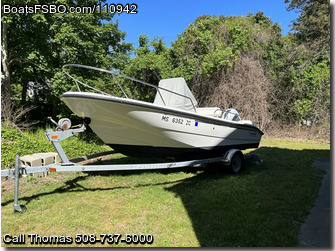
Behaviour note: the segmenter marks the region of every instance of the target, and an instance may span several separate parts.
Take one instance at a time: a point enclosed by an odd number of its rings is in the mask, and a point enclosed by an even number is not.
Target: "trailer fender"
[[[224,158],[226,161],[222,164],[229,167],[232,173],[238,173],[243,169],[244,165],[244,157],[242,152],[238,149],[230,149],[224,154]]]
[[[240,152],[242,152],[238,149],[229,149],[228,151],[224,153],[224,159],[227,161],[223,162],[224,165],[229,166],[231,163],[232,157],[233,157],[235,153]]]

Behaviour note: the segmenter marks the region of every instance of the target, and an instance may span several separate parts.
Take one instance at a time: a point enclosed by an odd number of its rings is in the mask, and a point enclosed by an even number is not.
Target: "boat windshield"
[[[174,108],[190,111],[194,111],[197,106],[197,102],[195,98],[186,83],[185,78],[178,78],[164,79],[160,81],[158,86],[159,90],[157,92],[155,97],[154,104],[165,105]],[[175,95],[179,93],[181,95]]]

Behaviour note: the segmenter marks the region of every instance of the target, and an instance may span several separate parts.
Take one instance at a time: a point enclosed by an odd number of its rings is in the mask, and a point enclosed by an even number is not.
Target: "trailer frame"
[[[156,163],[124,164],[98,165],[83,165],[76,163],[70,161],[66,155],[60,143],[60,141],[75,135],[75,134],[83,132],[87,129],[85,124],[70,128],[71,125],[68,120],[61,119],[58,123],[53,120],[49,117],[50,121],[56,125],[56,130],[49,129],[44,133],[48,139],[53,145],[60,158],[63,163],[56,163],[40,166],[26,168],[21,166],[20,157],[19,153],[15,155],[15,167],[11,169],[1,170],[1,177],[6,177],[14,179],[14,205],[13,203],[14,212],[22,212],[27,209],[25,205],[18,203],[19,195],[19,181],[20,175],[47,172],[53,173],[54,172],[84,172],[111,171],[144,170],[149,170],[168,169],[186,167],[197,167],[206,165],[212,163],[221,163],[226,166],[232,166],[232,171],[236,173],[240,170],[234,167],[234,158],[241,155],[243,163],[243,153],[238,149],[231,149],[224,153],[223,157],[218,157],[202,159],[182,161],[177,161],[161,163],[161,162]],[[87,155],[82,157],[87,160]]]

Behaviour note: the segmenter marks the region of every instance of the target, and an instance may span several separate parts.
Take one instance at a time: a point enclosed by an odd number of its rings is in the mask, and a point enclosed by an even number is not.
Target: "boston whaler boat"
[[[84,119],[85,123],[108,145],[117,151],[129,156],[152,157],[173,157],[178,158],[222,156],[227,151],[232,148],[241,150],[258,147],[262,136],[263,132],[250,122],[242,120],[236,110],[230,109],[224,111],[217,107],[206,107],[200,108],[183,78],[162,79],[158,86],[114,72],[89,66],[70,64],[63,67],[64,73],[76,81],[78,92],[69,91],[61,95],[61,100],[78,116]],[[72,66],[111,74],[125,97],[119,97],[106,93],[94,88],[79,80],[67,72],[64,68]],[[118,77],[124,78],[156,89],[156,96],[152,103],[129,98]],[[81,92],[78,83],[96,92]]]
[[[244,156],[241,150],[258,147],[263,133],[250,121],[242,121],[236,110],[230,109],[223,111],[217,107],[199,107],[195,99],[183,78],[164,79],[159,82],[158,86],[114,72],[89,66],[70,64],[63,66],[64,73],[74,80],[79,91],[75,92],[69,91],[61,95],[61,99],[75,114],[83,119],[83,124],[71,128],[71,121],[66,118],[60,119],[58,123],[49,117],[50,121],[56,125],[56,130],[48,129],[45,133],[46,137],[53,145],[57,153],[41,153],[20,157],[19,153],[15,155],[15,168],[1,170],[1,176],[14,178],[14,212],[22,212],[26,209],[25,205],[18,203],[19,181],[20,174],[27,174],[51,172],[90,171],[150,170],[197,166],[206,166],[217,162],[229,167],[231,172],[238,173],[243,167]],[[164,157],[171,160],[167,162],[149,163],[98,165],[83,165],[70,161],[61,146],[60,141],[85,131],[88,126],[108,145],[120,152],[130,156],[151,157]],[[104,83],[104,88],[110,89],[109,83],[112,79],[116,85],[111,86],[115,96],[92,87],[73,76],[74,72],[70,73],[64,69],[67,67],[74,67],[84,69],[80,74],[88,76],[86,82],[99,84]],[[139,98],[145,93],[146,99],[154,102],[142,101],[128,97],[129,90],[140,92]],[[144,88],[138,89],[133,85],[129,84],[130,81],[155,89],[154,95],[148,94]],[[105,73],[112,74],[102,77],[97,77],[96,73]],[[249,156],[254,161],[262,163],[256,156]],[[80,157],[85,160],[98,155]],[[83,92],[80,88],[79,84],[83,86]],[[90,70],[95,71],[92,75]],[[122,92],[123,97],[119,97]],[[114,89],[118,86],[119,90]]]

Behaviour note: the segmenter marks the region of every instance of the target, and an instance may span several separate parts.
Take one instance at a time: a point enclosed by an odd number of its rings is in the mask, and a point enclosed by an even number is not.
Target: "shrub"
[[[44,134],[44,129],[39,129],[35,131],[27,131],[24,133],[17,129],[9,128],[2,126],[1,131],[1,169],[4,169],[15,166],[15,154],[20,154],[20,156],[27,155],[40,152],[56,152],[52,145],[47,139]],[[77,135],[65,140],[61,143],[64,150],[70,159],[71,158],[75,157],[94,153],[109,150],[109,147],[102,145],[103,144],[95,135],[83,133],[81,136]]]
[[[38,142],[27,136],[23,133],[16,129],[10,128],[6,128],[2,126],[1,131],[1,169],[5,169],[14,165],[15,159],[15,153],[19,153],[21,156],[34,153],[39,152],[51,151],[52,145],[48,146],[47,142],[43,143]]]

